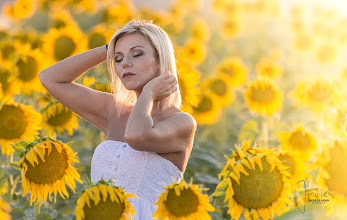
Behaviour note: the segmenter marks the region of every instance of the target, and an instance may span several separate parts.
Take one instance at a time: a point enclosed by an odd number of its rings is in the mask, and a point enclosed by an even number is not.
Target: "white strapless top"
[[[179,183],[183,178],[183,174],[176,165],[175,165],[169,160],[162,157],[155,152],[139,151],[134,149],[124,142],[112,140],[105,140],[98,145],[94,151],[91,163],[91,181],[96,182],[102,179],[102,176],[105,181],[112,179],[113,185],[123,188],[125,192],[137,195],[141,199],[135,198],[128,198],[129,202],[133,205],[136,213],[132,218],[134,220],[153,220],[152,216],[158,206],[153,204],[158,200],[158,196],[165,191],[165,187],[175,182]]]

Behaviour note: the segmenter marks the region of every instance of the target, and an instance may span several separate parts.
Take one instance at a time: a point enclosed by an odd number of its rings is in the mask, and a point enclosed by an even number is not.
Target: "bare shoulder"
[[[178,126],[176,127],[181,128],[176,132],[178,132],[184,135],[190,135],[195,133],[197,125],[197,123],[193,116],[186,112],[180,111],[171,115],[169,120],[173,123],[177,124]]]

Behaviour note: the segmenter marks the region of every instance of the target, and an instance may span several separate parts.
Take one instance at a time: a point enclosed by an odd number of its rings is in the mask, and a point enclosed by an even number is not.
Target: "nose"
[[[132,65],[131,60],[127,57],[129,56],[125,56],[123,59],[122,64],[123,68],[132,67]]]

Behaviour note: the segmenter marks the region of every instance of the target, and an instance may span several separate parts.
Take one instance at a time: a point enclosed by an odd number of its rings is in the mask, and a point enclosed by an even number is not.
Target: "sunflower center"
[[[218,80],[220,79],[213,81],[211,84],[211,90],[216,94],[219,96],[224,96],[226,94],[227,90],[227,86],[223,80]]]
[[[52,22],[52,26],[55,28],[59,29],[65,27],[66,25],[66,24],[63,20],[59,19],[54,19]]]
[[[234,76],[236,71],[234,67],[233,69],[233,66],[222,66],[220,69],[221,72],[226,74],[230,76]]]
[[[11,55],[15,52],[15,50],[14,46],[10,44],[5,44],[7,45],[4,45],[1,49],[3,59],[9,59]]]
[[[328,187],[332,189],[332,190],[342,194],[346,194],[347,192],[347,181],[346,170],[347,164],[346,159],[347,155],[343,148],[337,144],[335,144],[334,148],[330,149],[330,159],[325,168],[328,172],[330,177],[329,179],[325,179],[325,181]]]
[[[8,88],[10,84],[8,80],[9,76],[10,76],[10,72],[4,68],[0,66],[0,84],[2,85],[2,89],[3,91],[7,91]]]
[[[84,220],[96,220],[94,219],[103,220],[116,219],[120,219],[123,214],[125,207],[124,203],[116,203],[116,201],[112,202],[112,201],[109,196],[108,196],[105,202],[104,202],[102,198],[97,205],[91,200],[90,204],[91,208],[90,208],[86,205],[83,207],[85,216]]]
[[[293,176],[295,172],[295,162],[292,157],[287,154],[280,154],[278,158],[280,159],[278,160],[281,160],[284,165],[290,167],[288,171],[290,172],[291,176]]]
[[[20,59],[16,64],[18,66],[19,70],[19,74],[18,78],[19,78],[23,81],[27,82],[30,81],[36,77],[38,69],[37,63],[35,59],[29,56],[28,56],[26,60]]]
[[[255,87],[251,87],[251,99],[256,102],[262,103],[266,103],[270,102],[274,99],[275,95],[275,91],[274,90],[271,86],[267,85],[262,85],[264,86]]]
[[[26,119],[24,112],[21,108],[14,106],[4,105],[0,111],[0,138],[9,140],[19,138],[23,135],[28,125]]]
[[[289,140],[289,142],[293,148],[303,150],[307,149],[310,145],[310,140],[308,136],[299,131],[295,131],[297,132],[293,133]]]
[[[199,102],[199,103],[197,107],[198,108],[193,108],[198,110],[198,112],[207,112],[211,110],[212,108],[213,103],[212,102],[211,98],[205,95],[203,95]]]
[[[192,56],[196,54],[197,52],[197,50],[195,48],[191,47],[189,47],[188,50],[188,54]]]
[[[105,36],[102,35],[98,33],[93,33],[89,36],[88,43],[89,48],[94,48],[105,44],[106,42]]]
[[[48,150],[46,147],[44,156],[45,162],[38,156],[37,157],[39,163],[33,167],[29,161],[25,158],[25,163],[29,166],[25,175],[29,180],[38,184],[47,184],[52,183],[58,179],[61,179],[64,175],[68,166],[68,160],[66,151],[63,147],[61,153],[58,152],[56,148],[52,146],[51,152],[48,156]]]
[[[325,102],[330,99],[331,92],[330,90],[317,84],[316,83],[308,92],[308,96],[312,99],[317,102]]]
[[[170,189],[167,199],[165,203],[166,208],[168,209],[170,213],[178,217],[181,216],[186,216],[197,211],[198,210],[199,202],[197,195],[190,189],[188,188],[189,189],[184,189],[180,192],[181,194],[179,197],[176,195],[174,189]]]
[[[275,202],[280,195],[282,191],[283,187],[282,174],[275,168],[271,173],[267,173],[271,170],[271,165],[267,162],[264,157],[261,159],[263,167],[263,172],[257,165],[255,170],[251,170],[246,167],[244,167],[247,172],[250,176],[247,176],[241,173],[240,181],[240,185],[231,178],[232,184],[233,189],[235,194],[233,196],[236,202],[242,205],[246,208],[252,208],[256,209],[265,208]]]
[[[68,109],[64,107],[63,109],[65,110],[61,111],[53,116],[50,117],[47,121],[47,123],[53,126],[59,126],[63,125],[67,122],[69,121],[72,116],[72,112]]]
[[[72,54],[76,47],[75,43],[74,42],[70,37],[66,36],[62,36],[57,39],[56,40],[54,46],[54,55],[55,59],[60,60],[62,60],[68,57]]]

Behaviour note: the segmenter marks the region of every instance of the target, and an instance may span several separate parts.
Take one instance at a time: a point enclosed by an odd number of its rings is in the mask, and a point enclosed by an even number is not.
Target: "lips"
[[[127,72],[123,74],[123,78],[126,78],[124,77],[131,75],[129,76],[135,75],[137,75],[130,72]]]

